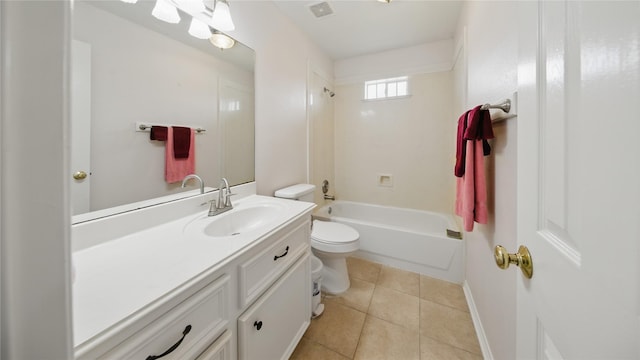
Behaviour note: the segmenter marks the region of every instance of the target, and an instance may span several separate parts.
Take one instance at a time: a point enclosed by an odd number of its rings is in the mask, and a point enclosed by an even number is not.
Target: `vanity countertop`
[[[246,235],[214,238],[188,230],[191,224],[206,218],[206,210],[190,214],[169,222],[153,226],[74,252],[73,257],[76,273],[73,288],[73,312],[74,346],[79,346],[142,311],[151,304],[159,302],[184,284],[205,273],[211,273],[225,265],[228,261],[284,226],[292,220],[312,210],[314,205],[310,203],[287,200],[256,195],[252,195],[234,202],[234,211],[263,203],[276,204],[283,209],[270,224]],[[231,212],[217,216],[222,217]]]

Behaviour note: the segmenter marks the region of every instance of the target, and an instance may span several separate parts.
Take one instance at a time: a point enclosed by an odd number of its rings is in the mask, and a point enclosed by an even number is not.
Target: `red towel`
[[[166,141],[167,139],[167,127],[163,126],[152,126],[150,130],[150,140]]]
[[[179,159],[174,156],[174,143],[173,128],[169,127],[168,129],[167,140],[165,146],[165,179],[167,183],[172,183],[180,181],[187,175],[195,173],[195,131],[190,129],[190,143],[194,146],[189,146],[188,158]]]
[[[174,155],[176,159],[184,159],[189,157],[190,150],[191,144],[191,128],[173,126],[173,149]]]
[[[477,140],[481,139],[484,140],[493,139],[494,137],[492,126],[491,118],[489,110],[481,110],[481,106],[477,106],[469,112],[469,119],[464,135],[464,139],[471,140],[475,139]]]
[[[466,154],[467,140],[482,140],[482,149],[485,156],[490,155],[491,148],[487,140],[494,138],[490,113],[489,110],[481,110],[481,105],[479,105],[461,115],[458,121],[458,128],[456,142],[456,162],[454,170],[455,177],[461,177],[464,175],[466,166]]]
[[[463,177],[465,169],[466,151],[466,147],[467,141],[463,138],[466,130],[467,117],[470,111],[467,111],[461,115],[458,121],[458,128],[457,132],[456,145],[456,162],[454,170],[455,177]]]

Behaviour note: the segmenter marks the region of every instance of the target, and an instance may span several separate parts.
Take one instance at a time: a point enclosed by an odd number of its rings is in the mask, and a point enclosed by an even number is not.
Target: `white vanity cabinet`
[[[196,360],[231,360],[232,333],[228,331],[218,339],[203,352],[198,356]]]
[[[102,359],[155,359],[166,353],[162,358],[167,359],[195,359],[225,331],[229,323],[229,275],[223,275],[179,304],[109,351],[97,358]]]
[[[311,314],[311,299],[310,232],[312,204],[255,196],[245,199],[245,208],[262,206],[271,201],[287,211],[269,228],[260,233],[242,233],[238,236],[217,237],[187,233],[184,229],[195,220],[217,221],[198,214],[123,237],[99,247],[92,247],[74,255],[81,273],[74,286],[77,341],[75,348],[75,359],[182,359],[186,360],[285,359],[289,357],[309,325]],[[243,202],[239,202],[238,211],[242,210]]]

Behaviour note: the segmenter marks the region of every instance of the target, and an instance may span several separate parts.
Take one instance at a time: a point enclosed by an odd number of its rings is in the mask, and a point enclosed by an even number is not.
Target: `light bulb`
[[[208,25],[203,22],[197,18],[193,17],[188,31],[190,35],[191,35],[199,39],[209,39],[212,35]]]
[[[226,35],[225,34],[216,32],[216,33],[212,34],[209,40],[213,45],[221,49],[228,49],[234,46],[235,44],[235,40]]]
[[[173,5],[167,0],[156,0],[156,3],[152,11],[152,15],[158,19],[166,22],[175,24],[180,22],[180,17],[178,13],[177,8]]]
[[[229,6],[226,0],[215,0],[215,4],[212,16],[211,26],[218,30],[223,31],[232,31],[236,28],[230,14]]]

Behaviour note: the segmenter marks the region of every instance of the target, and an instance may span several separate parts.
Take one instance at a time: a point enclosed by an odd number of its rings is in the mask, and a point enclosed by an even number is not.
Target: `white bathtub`
[[[314,214],[316,218],[334,221],[351,226],[360,233],[360,249],[355,256],[394,267],[415,272],[456,283],[463,283],[464,249],[462,240],[448,237],[447,230],[460,231],[452,216],[440,213],[346,201],[335,201],[317,210]]]

